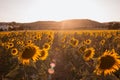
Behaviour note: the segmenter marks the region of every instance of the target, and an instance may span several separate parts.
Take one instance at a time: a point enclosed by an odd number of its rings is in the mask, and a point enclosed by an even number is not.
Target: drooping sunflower
[[[78,45],[79,41],[77,39],[73,38],[70,40],[70,45],[74,47],[76,47]]]
[[[11,51],[12,56],[13,55],[17,55],[18,53],[18,52],[17,48],[12,48]]]
[[[40,51],[39,47],[33,44],[29,44],[27,45],[26,45],[24,49],[21,54],[20,54],[18,58],[21,62],[23,64],[29,64],[31,58],[35,63],[38,59],[38,56],[40,56]]]
[[[45,60],[48,56],[48,50],[42,49],[40,52],[39,59],[41,60]]]
[[[94,71],[97,75],[102,75],[100,74],[109,75],[111,74],[120,68],[120,58],[119,60],[120,57],[115,51],[113,48],[111,51],[107,51],[107,49],[103,54],[103,55],[99,57],[97,61],[98,61],[98,65],[97,63],[96,68]]]
[[[43,46],[44,49],[49,50],[50,49],[50,45],[47,43],[46,42]]]
[[[93,59],[93,57],[95,53],[95,49],[92,47],[88,48],[85,49],[83,57],[85,61],[89,61],[92,57]]]

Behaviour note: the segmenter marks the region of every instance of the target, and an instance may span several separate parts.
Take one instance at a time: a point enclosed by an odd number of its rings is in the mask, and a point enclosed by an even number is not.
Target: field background
[[[106,50],[110,50],[114,49],[117,54],[120,55],[120,30],[24,30],[22,31],[12,31],[0,32],[0,76],[1,80],[120,80],[120,70],[118,70],[111,75],[104,76],[103,74],[99,75],[97,75],[94,71],[98,63],[97,60],[105,51]],[[31,59],[29,59],[29,64],[23,64],[22,60],[18,59],[20,55],[28,43],[29,44],[33,44],[43,50],[43,46],[46,42],[51,47],[47,50],[48,54],[49,55],[45,57],[45,60],[36,59],[36,63]],[[87,49],[92,47],[95,51],[94,56],[89,60],[85,61],[87,60],[84,57],[84,49]],[[51,67],[50,63],[54,63],[56,65],[52,70],[55,72],[51,73],[48,71]],[[17,49],[18,53],[14,55],[13,55],[11,51],[13,48]]]

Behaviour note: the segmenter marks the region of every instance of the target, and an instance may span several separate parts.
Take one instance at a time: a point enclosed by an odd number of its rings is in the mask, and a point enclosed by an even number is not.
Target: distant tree
[[[14,22],[9,23],[10,26],[14,26],[18,23]]]
[[[120,28],[120,24],[118,23],[112,22],[108,24],[108,29],[111,29],[109,30],[114,29],[119,29]]]
[[[0,31],[4,31],[1,27],[0,30]]]

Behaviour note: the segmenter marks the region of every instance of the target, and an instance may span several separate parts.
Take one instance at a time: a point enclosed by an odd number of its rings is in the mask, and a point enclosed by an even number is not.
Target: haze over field
[[[13,22],[11,21],[19,22],[23,22],[21,23],[27,22],[44,21],[58,21],[72,19],[91,19],[100,22],[118,21],[120,21],[120,0],[0,0],[0,22]]]

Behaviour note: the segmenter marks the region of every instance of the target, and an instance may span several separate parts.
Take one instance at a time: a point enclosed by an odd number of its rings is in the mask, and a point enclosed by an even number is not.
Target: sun
[[[104,74],[105,75],[110,75],[111,74],[120,68],[120,58],[119,60],[120,57],[115,51],[113,48],[111,51],[105,51],[103,55],[98,58],[98,63],[94,72],[98,75]]]
[[[18,59],[20,60],[22,64],[29,64],[31,59],[33,61],[35,62],[38,60],[38,56],[40,56],[40,51],[39,47],[33,44],[30,44],[26,45],[22,53],[20,54]]]

